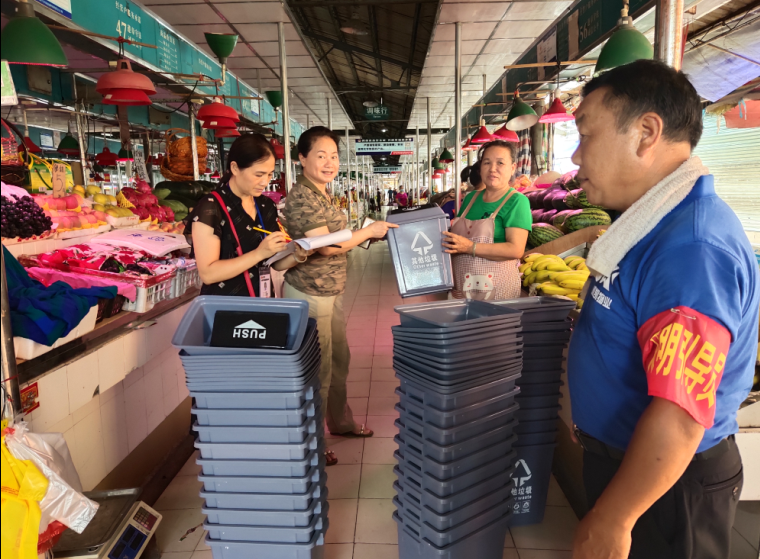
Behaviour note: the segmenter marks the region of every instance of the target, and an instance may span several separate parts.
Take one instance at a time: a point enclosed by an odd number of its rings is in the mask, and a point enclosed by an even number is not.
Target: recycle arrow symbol
[[[416,234],[411,247],[413,251],[418,253],[419,255],[424,256],[433,248],[433,244],[431,240],[426,236],[424,232],[420,231]],[[422,244],[423,240],[427,244],[423,246],[418,246],[418,244]]]

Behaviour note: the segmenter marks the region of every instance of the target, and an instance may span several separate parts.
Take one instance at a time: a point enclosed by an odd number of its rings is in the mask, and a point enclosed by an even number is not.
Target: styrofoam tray
[[[202,508],[201,513],[206,515],[208,524],[219,524],[252,526],[290,527],[306,527],[311,523],[313,516],[329,511],[329,504],[324,498],[312,500],[308,509],[304,511],[289,511],[226,509]]]

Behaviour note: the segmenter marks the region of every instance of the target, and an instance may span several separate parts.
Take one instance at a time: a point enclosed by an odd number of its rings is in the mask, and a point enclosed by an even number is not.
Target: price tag
[[[65,196],[66,178],[66,166],[62,163],[53,163],[52,176],[53,198],[60,198]]]

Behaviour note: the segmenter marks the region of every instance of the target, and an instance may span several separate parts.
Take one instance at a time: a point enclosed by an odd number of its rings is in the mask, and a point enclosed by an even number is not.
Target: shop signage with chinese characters
[[[402,167],[397,165],[397,166],[386,165],[382,166],[377,166],[377,165],[373,167],[373,174],[388,174],[399,173],[402,171]]]
[[[356,140],[355,147],[357,156],[372,155],[413,155],[414,141],[411,137],[405,139],[383,140]]]
[[[375,107],[365,107],[365,120],[380,121],[389,120],[390,112],[388,107],[384,105],[379,105]]]

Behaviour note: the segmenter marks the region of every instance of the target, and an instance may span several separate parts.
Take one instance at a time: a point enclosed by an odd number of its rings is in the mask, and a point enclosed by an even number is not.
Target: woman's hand
[[[398,225],[382,221],[377,221],[365,228],[369,231],[371,238],[380,239],[384,237],[387,233],[388,229],[393,228],[398,228]]]
[[[461,236],[448,232],[443,232],[444,238],[443,242],[444,252],[451,254],[471,254],[474,245],[473,241]]]
[[[302,263],[317,250],[314,249],[310,250],[305,249],[296,242],[295,247],[294,259],[299,263]]]
[[[257,250],[262,255],[264,260],[269,258],[282,251],[287,247],[286,235],[279,231],[266,236],[266,237],[260,244]]]

